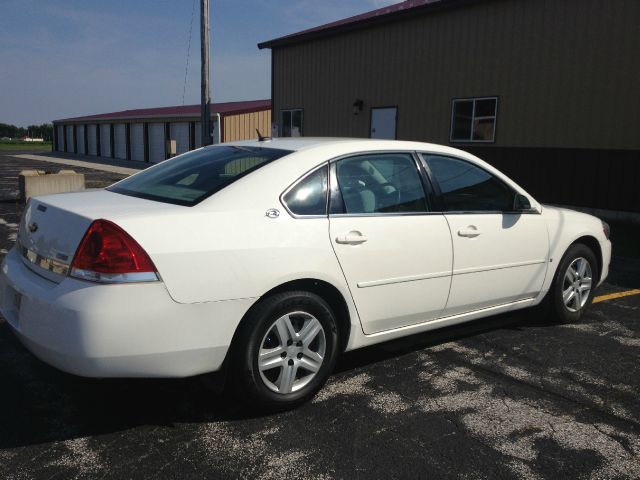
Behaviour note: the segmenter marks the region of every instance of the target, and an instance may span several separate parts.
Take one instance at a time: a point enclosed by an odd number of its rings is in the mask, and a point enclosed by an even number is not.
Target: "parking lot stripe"
[[[640,288],[631,290],[620,292],[599,296],[594,298],[593,303],[597,303],[614,299],[640,294]]]

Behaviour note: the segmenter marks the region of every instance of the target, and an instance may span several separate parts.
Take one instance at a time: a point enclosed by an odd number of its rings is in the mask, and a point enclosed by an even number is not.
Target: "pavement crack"
[[[620,439],[607,432],[602,429],[596,424],[592,424],[590,425],[600,433],[604,435],[616,443],[624,450],[632,456],[636,454],[629,446],[624,444]]]

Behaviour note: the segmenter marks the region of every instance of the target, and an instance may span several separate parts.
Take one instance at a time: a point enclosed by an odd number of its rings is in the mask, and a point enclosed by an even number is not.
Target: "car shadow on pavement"
[[[534,327],[538,328],[553,327],[552,323],[538,315],[536,309],[528,309],[489,317],[470,322],[416,334],[349,352],[345,354],[339,359],[335,372],[350,370],[374,363],[422,350],[455,340],[461,340],[465,338],[499,329],[524,329]]]
[[[79,377],[59,371],[38,360],[20,344],[5,324],[0,323],[0,383],[2,390],[0,397],[0,450],[122,431],[144,425],[169,426],[175,424],[241,420],[267,415],[259,410],[242,405],[226,393],[214,393],[200,377],[181,379],[92,379]],[[533,322],[527,312],[516,312],[462,325],[407,337],[345,354],[340,358],[335,373],[348,371],[444,343],[498,329],[528,328],[533,325],[542,326],[544,322]]]

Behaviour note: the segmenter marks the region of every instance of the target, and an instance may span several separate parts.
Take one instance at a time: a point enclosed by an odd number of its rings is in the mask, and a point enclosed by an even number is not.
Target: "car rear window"
[[[242,177],[279,158],[292,152],[288,150],[253,147],[229,146],[215,146],[189,152],[167,161],[119,182],[106,189],[116,193],[185,206],[193,206]]]

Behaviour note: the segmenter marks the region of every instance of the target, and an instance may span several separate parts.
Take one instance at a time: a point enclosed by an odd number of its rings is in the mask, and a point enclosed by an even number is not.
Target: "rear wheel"
[[[549,304],[549,312],[554,320],[563,323],[570,323],[579,321],[587,308],[593,300],[595,286],[599,277],[597,263],[594,252],[584,244],[574,244],[567,251],[563,257],[557,270],[546,300]]]
[[[310,292],[293,291],[279,294],[266,298],[251,312],[241,328],[230,368],[231,380],[240,398],[247,399],[253,404],[271,409],[283,409],[295,407],[312,397],[325,383],[334,366],[337,355],[338,338],[335,317],[329,305],[320,297]]]

